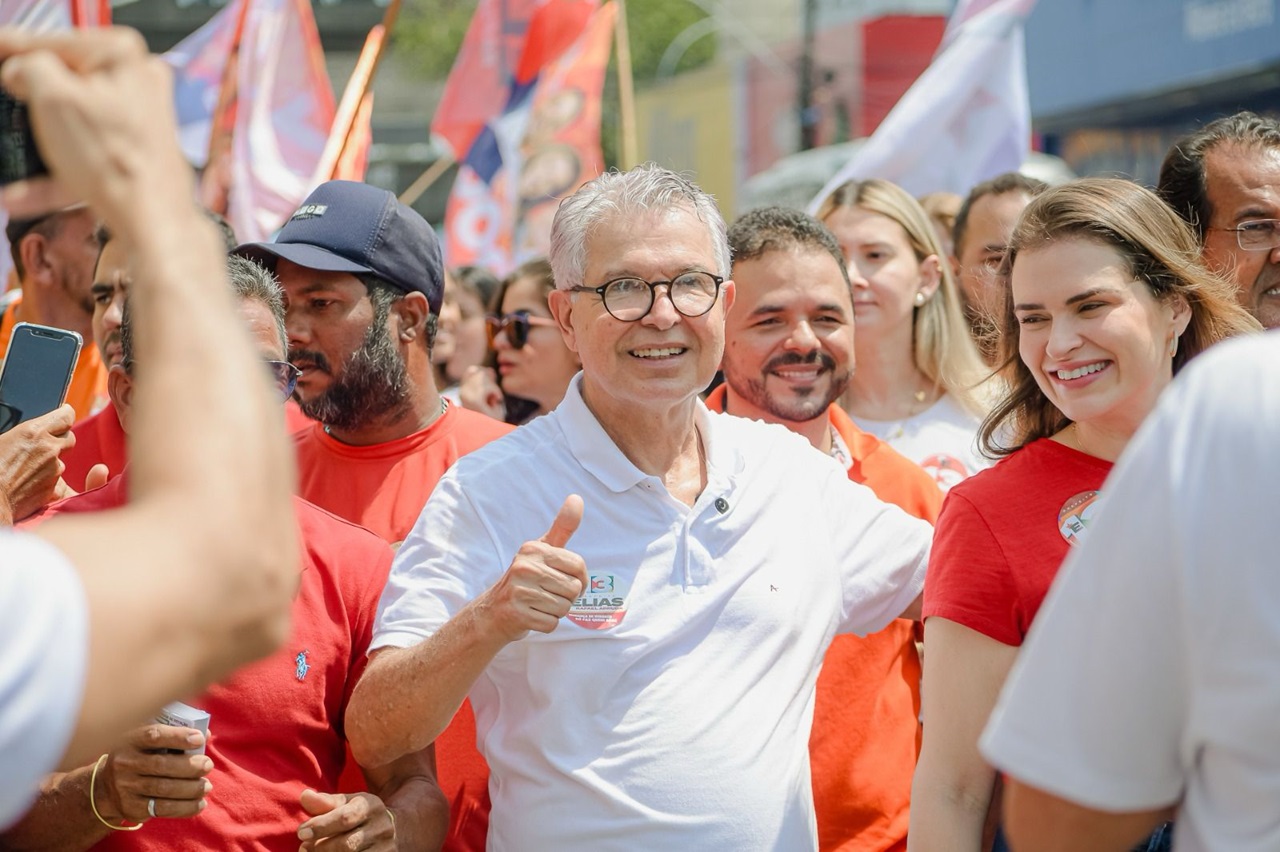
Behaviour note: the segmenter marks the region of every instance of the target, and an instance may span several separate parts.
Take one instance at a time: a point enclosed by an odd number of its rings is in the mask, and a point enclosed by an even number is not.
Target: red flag
[[[529,257],[547,253],[550,218],[557,200],[600,172],[603,163],[599,147],[600,98],[616,11],[609,3],[588,19],[579,0],[551,0],[537,11],[544,17],[529,33],[546,41],[528,43],[511,84],[506,109],[478,134],[458,172],[446,214],[445,258],[452,265],[479,264],[502,274]],[[565,32],[576,25],[578,37],[565,49]]]
[[[455,160],[462,161],[486,123],[501,113],[508,100],[511,82],[524,47],[527,29],[533,12],[544,0],[480,0],[450,74],[431,125],[431,132],[449,147]]]
[[[79,28],[88,28],[106,26],[111,26],[111,10],[108,0],[69,0],[71,7],[71,15],[75,26]]]

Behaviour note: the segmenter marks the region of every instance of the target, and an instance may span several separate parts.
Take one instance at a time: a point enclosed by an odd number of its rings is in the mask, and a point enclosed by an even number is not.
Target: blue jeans
[[[1170,852],[1172,845],[1174,824],[1170,822],[1162,825],[1145,841],[1135,846],[1133,852]],[[1006,842],[1001,829],[997,829],[992,852],[1012,852]]]

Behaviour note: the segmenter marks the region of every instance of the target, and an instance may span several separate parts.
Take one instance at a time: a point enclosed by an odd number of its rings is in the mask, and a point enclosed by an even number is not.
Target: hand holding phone
[[[9,525],[21,521],[63,495],[66,486],[59,485],[64,467],[58,456],[75,444],[71,429],[74,419],[74,410],[68,405],[63,405],[54,411],[29,421],[18,428],[0,436],[0,525]]]

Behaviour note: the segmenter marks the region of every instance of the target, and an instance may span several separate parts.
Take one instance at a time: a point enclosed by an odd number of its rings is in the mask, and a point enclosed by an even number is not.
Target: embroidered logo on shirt
[[[296,655],[295,662],[296,667],[295,674],[297,680],[302,681],[304,680],[311,667],[307,661],[308,650],[303,650]]]
[[[1093,520],[1100,492],[1093,490],[1074,495],[1066,501],[1059,512],[1058,521],[1058,528],[1061,535],[1069,544],[1074,545],[1079,543],[1088,526]]]
[[[590,574],[587,588],[583,595],[576,600],[567,615],[569,620],[584,628],[598,630],[609,629],[621,623],[626,613],[626,597],[629,587],[624,579],[612,574]]]

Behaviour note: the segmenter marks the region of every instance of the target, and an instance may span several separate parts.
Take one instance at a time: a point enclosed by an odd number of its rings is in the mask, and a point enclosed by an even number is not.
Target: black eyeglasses
[[[658,286],[665,286],[674,309],[683,316],[694,318],[707,313],[715,303],[724,278],[706,272],[692,271],[682,274],[669,281],[646,281],[640,278],[624,277],[611,280],[598,287],[579,286],[568,288],[575,292],[591,292],[600,296],[607,312],[616,319],[626,322],[639,321],[651,311],[656,300]]]
[[[531,326],[555,326],[555,321],[544,317],[535,316],[526,311],[516,311],[508,314],[488,314],[485,318],[486,334],[490,348],[495,348],[495,340],[499,334],[504,334],[511,348],[518,350],[524,347],[528,341]]]
[[[299,368],[287,361],[271,360],[264,360],[264,363],[269,370],[283,400],[288,400],[295,390],[301,372]]]

